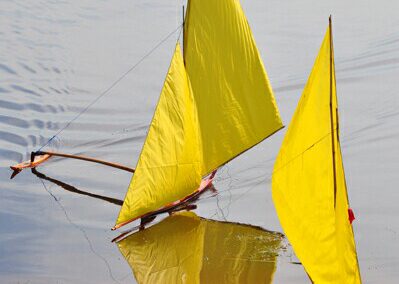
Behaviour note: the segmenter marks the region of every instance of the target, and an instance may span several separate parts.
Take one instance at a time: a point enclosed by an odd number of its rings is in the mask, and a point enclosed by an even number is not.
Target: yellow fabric
[[[281,235],[250,226],[224,222],[212,221],[200,218],[190,211],[170,216],[154,226],[134,234],[118,243],[119,249],[131,267],[138,283],[251,283],[272,283],[274,272],[276,268],[276,258],[281,247]]]
[[[360,283],[360,273],[358,267],[354,238],[351,225],[348,219],[348,202],[341,154],[339,146],[338,131],[337,103],[335,85],[334,62],[332,61],[332,74],[330,68],[330,33],[328,29],[312,71],[292,120],[286,134],[274,167],[272,182],[273,199],[282,226],[298,257],[314,283]],[[334,185],[332,136],[334,137],[335,151],[336,187],[336,197],[334,197]],[[332,77],[333,129],[333,135],[331,131],[330,98],[330,73]]]
[[[186,69],[190,79],[198,111],[201,130],[203,150],[203,156],[202,175],[210,172],[261,141],[281,128],[282,124],[267,75],[245,16],[238,0],[189,0],[185,25],[184,54]]]
[[[193,98],[189,80],[186,73],[179,44],[177,45],[160,97],[156,110],[133,177],[117,220],[117,224],[136,218],[189,195],[197,189],[201,181],[200,167],[201,163],[201,152],[199,130],[196,107]]]

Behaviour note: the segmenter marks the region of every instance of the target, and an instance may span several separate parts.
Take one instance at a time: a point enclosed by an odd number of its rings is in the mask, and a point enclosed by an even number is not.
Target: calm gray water
[[[166,1],[91,1],[10,1],[0,0],[0,278],[3,283],[131,283],[135,281],[130,268],[115,244],[109,241],[117,235],[110,230],[119,211],[119,206],[99,199],[66,191],[55,180],[94,194],[123,199],[131,174],[96,165],[56,158],[37,169],[48,178],[40,179],[29,171],[23,172],[10,182],[8,166],[28,158],[30,151],[35,150],[116,80],[163,38],[177,27],[181,19],[182,0]],[[271,81],[283,120],[288,125],[308,76],[327,27],[329,14],[333,14],[337,85],[340,110],[342,147],[350,200],[356,216],[354,228],[363,283],[395,283],[399,275],[398,167],[399,115],[399,29],[398,4],[391,0],[319,1],[255,1],[243,0],[242,4],[252,29]],[[150,121],[177,38],[175,34],[57,138],[48,149],[69,153],[77,153],[117,162],[134,167]],[[196,213],[205,218],[257,225],[269,230],[282,231],[271,200],[270,180],[273,164],[284,134],[283,130],[222,168],[218,174],[215,186],[219,192],[217,196],[200,200]],[[309,283],[302,267],[290,263],[296,260],[288,250],[281,251],[274,279],[276,283]]]

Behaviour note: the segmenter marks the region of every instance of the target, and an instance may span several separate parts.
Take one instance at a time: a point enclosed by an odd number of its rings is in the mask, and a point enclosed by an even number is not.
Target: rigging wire
[[[157,49],[167,40],[180,29],[179,38],[181,33],[182,24],[180,24],[171,32],[160,41],[151,49],[143,56],[130,68],[124,73],[97,97],[90,103],[80,112],[74,117],[64,126],[60,129],[51,137],[47,141],[44,145],[39,148],[36,152],[40,151],[45,147],[62,132],[67,128],[83,114],[92,106],[110,91],[123,79],[132,71],[137,67]]]
[[[94,248],[92,243],[88,236],[87,232],[81,227],[74,222],[72,220],[67,212],[66,208],[63,206],[59,198],[56,197],[54,193],[50,190],[50,187],[47,187],[44,182],[40,177],[38,177],[41,183],[46,191],[54,200],[58,205],[63,212],[68,222],[74,227],[81,232],[83,236],[87,242],[89,246],[90,251],[100,259],[103,261],[107,268],[110,278],[116,283],[120,283],[114,276],[112,272],[111,267],[109,263],[104,257],[94,250]]]

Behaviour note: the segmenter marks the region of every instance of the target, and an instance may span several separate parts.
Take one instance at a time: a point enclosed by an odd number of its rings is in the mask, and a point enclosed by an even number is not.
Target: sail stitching
[[[332,132],[328,132],[327,134],[323,136],[318,140],[306,149],[298,154],[288,161],[282,166],[279,168],[274,170],[273,173],[277,172],[284,168],[294,161],[295,160],[300,157],[306,152],[312,148],[316,145],[318,144],[323,140],[329,137],[330,137],[331,133]],[[336,128],[333,129],[336,130]]]

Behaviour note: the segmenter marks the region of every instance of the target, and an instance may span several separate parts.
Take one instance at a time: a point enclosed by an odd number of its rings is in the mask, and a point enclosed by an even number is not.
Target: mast
[[[334,194],[334,209],[336,205],[336,203],[337,183],[336,176],[336,166],[335,151],[334,124],[333,113],[334,115],[333,106],[333,71],[334,73],[333,66],[333,49],[332,28],[332,21],[331,16],[330,14],[329,21],[329,28],[330,50],[330,105],[329,103],[330,109],[331,130],[332,148],[332,152],[333,172]]]
[[[182,49],[183,61],[184,59],[184,42],[185,26],[185,7],[183,4],[182,9],[182,44],[181,51]]]

